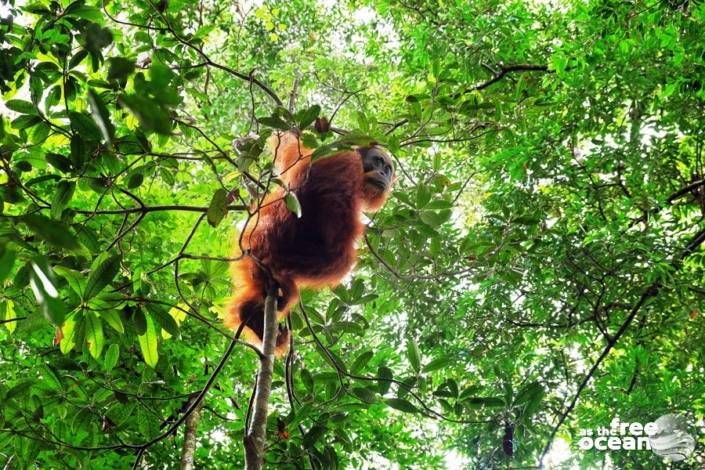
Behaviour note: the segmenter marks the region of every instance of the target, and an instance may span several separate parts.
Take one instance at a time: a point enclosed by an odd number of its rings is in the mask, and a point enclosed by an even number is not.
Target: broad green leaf
[[[298,113],[297,112],[296,118],[298,122],[298,126],[301,131],[311,125],[319,115],[321,111],[321,107],[318,105],[314,105],[309,108]]]
[[[75,347],[78,330],[82,325],[83,314],[79,312],[69,315],[62,326],[63,337],[60,343],[60,349],[63,354],[68,354]]]
[[[147,324],[146,317],[141,307],[137,306],[135,309],[133,316],[133,321],[135,328],[135,330],[138,335],[144,335],[147,329]]]
[[[297,216],[297,218],[301,218],[302,214],[302,210],[301,205],[295,193],[293,192],[288,192],[285,197],[286,206],[289,210],[291,212]]]
[[[313,377],[310,372],[306,369],[302,369],[300,375],[303,383],[309,392],[313,392],[314,390],[314,381]]]
[[[22,114],[30,114],[35,115],[37,114],[35,106],[31,102],[15,99],[14,100],[10,100],[5,103],[5,105],[7,108]]]
[[[153,368],[156,367],[158,360],[158,333],[153,319],[149,316],[145,316],[145,320],[146,326],[144,334],[138,336],[139,344],[146,364]]]
[[[104,343],[103,329],[101,320],[95,312],[85,312],[85,339],[91,356],[96,359],[100,356]]]
[[[138,187],[143,183],[144,179],[144,174],[140,172],[136,172],[131,175],[130,176],[127,183],[128,189],[133,189]]]
[[[173,319],[178,327],[186,317],[186,313],[183,311],[189,308],[186,304],[179,304],[178,309],[177,306],[171,308],[168,313]],[[172,337],[170,333],[164,329],[162,329],[161,334],[163,339],[168,339]]]
[[[144,130],[155,132],[159,134],[167,135],[171,134],[172,120],[168,111],[161,106],[161,104],[150,98],[132,94],[134,95],[121,95],[118,99],[118,103],[127,108],[136,116]]]
[[[265,117],[257,119],[259,123],[265,126],[280,130],[289,131],[290,125],[277,116],[272,116],[270,117]]]
[[[394,409],[408,413],[417,413],[418,409],[414,405],[408,401],[400,398],[390,398],[383,400],[387,405]]]
[[[28,227],[32,231],[40,238],[50,244],[60,248],[64,248],[73,251],[79,251],[81,246],[76,238],[71,232],[68,227],[61,223],[39,214],[24,215],[21,219]]]
[[[104,140],[109,144],[111,143],[114,133],[114,127],[110,119],[109,113],[100,95],[92,89],[88,91],[88,97],[92,118],[100,131]]]
[[[424,372],[430,372],[442,369],[450,363],[452,359],[450,356],[442,356],[433,360],[426,365],[423,369]]]
[[[26,129],[31,127],[43,121],[39,116],[33,115],[21,115],[13,120],[11,124],[12,128],[19,130]]]
[[[84,292],[83,299],[88,300],[96,295],[112,281],[119,271],[122,259],[121,255],[109,255],[105,253],[98,258],[95,269],[90,274]]]
[[[385,395],[389,390],[392,384],[391,379],[393,379],[393,374],[392,370],[385,366],[379,366],[377,373],[377,377],[379,377],[377,383],[378,387],[378,391],[380,395]]]
[[[71,160],[64,156],[59,154],[48,152],[45,157],[47,162],[56,168],[60,171],[66,173],[70,173],[72,170],[72,165]]]
[[[42,385],[47,387],[51,390],[55,391],[59,391],[63,389],[61,378],[49,367],[45,366],[41,367]]]
[[[173,317],[166,311],[166,309],[159,305],[148,303],[147,308],[152,316],[161,327],[168,332],[170,336],[179,337],[179,327],[177,323]]]
[[[74,193],[75,187],[75,182],[71,181],[61,181],[58,185],[51,204],[51,216],[55,219],[60,219],[63,211],[70,201]]]
[[[70,287],[74,292],[80,296],[83,292],[86,279],[80,272],[67,268],[64,266],[55,266],[54,271],[60,276],[66,280]]]
[[[107,80],[121,80],[126,78],[135,70],[135,62],[134,60],[122,57],[115,57],[108,59],[108,69]]]
[[[356,373],[361,370],[365,368],[368,364],[370,360],[375,354],[371,351],[365,351],[358,356],[354,362],[350,369],[352,373]]]
[[[120,334],[124,334],[125,331],[121,316],[119,312],[115,310],[109,310],[101,312],[101,316],[108,324],[111,327]]]
[[[118,344],[112,343],[108,348],[105,355],[103,362],[103,366],[104,370],[108,372],[112,371],[117,364],[119,357],[119,348]]]
[[[93,121],[93,120],[87,113],[71,112],[69,114],[71,125],[78,135],[83,139],[96,142],[100,141],[102,135],[100,130]]]
[[[31,268],[30,277],[30,285],[31,289],[43,315],[50,323],[59,326],[63,323],[65,315],[65,307],[57,289],[56,281],[53,273],[49,265],[45,259],[41,257],[36,257],[30,264]]]
[[[326,428],[318,424],[314,424],[309,431],[305,434],[303,438],[303,442],[304,448],[308,449],[313,447],[316,443],[326,432]]]
[[[470,407],[477,408],[485,406],[488,407],[502,407],[506,404],[503,399],[498,397],[470,397],[464,400]]]
[[[376,401],[376,394],[371,389],[363,387],[354,387],[350,389],[351,393],[364,402],[368,403],[372,403]]]
[[[407,339],[407,347],[406,351],[407,353],[407,357],[414,370],[418,372],[420,369],[421,360],[419,351],[418,346],[413,339]]]
[[[69,69],[73,69],[75,67],[80,63],[87,57],[88,53],[89,52],[85,49],[81,49],[75,54],[73,56],[69,62],[69,66],[68,67]]]
[[[0,319],[4,320],[3,326],[11,333],[15,332],[16,326],[17,321],[14,321],[17,317],[14,306],[14,302],[10,299],[5,299],[4,301],[0,301],[0,313],[4,314],[0,318]]]
[[[227,213],[228,199],[228,195],[226,190],[221,188],[216,191],[213,195],[207,212],[207,218],[209,225],[216,228],[220,223]]]
[[[16,259],[16,252],[9,244],[0,245],[0,287],[3,282],[9,275],[12,270]]]
[[[78,2],[74,2],[65,10],[64,14],[67,16],[71,16],[88,20],[97,23],[102,23],[104,19],[104,15],[100,9],[96,7],[82,4]]]

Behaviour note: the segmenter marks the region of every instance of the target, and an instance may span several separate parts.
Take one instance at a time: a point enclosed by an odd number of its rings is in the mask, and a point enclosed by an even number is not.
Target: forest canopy
[[[259,355],[223,326],[222,317],[232,289],[228,268],[237,239],[259,196],[280,187],[293,214],[301,210],[296,194],[278,178],[265,142],[270,135],[294,129],[321,160],[337,151],[378,143],[393,156],[396,172],[393,194],[380,212],[367,215],[356,268],[338,288],[303,292],[289,319],[294,348],[275,363],[266,434],[267,468],[702,468],[705,455],[705,249],[705,2],[694,0],[349,0],[245,0],[4,0],[0,4],[0,464],[4,468],[189,468],[241,468]],[[686,435],[677,458],[670,452],[586,449],[579,444],[586,433],[621,422],[648,424],[673,413]]]

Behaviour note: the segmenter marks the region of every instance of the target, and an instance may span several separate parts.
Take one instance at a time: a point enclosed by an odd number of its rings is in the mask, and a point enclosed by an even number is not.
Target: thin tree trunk
[[[193,411],[187,418],[185,422],[184,439],[180,469],[183,470],[194,470],[194,455],[196,448],[197,430],[201,417],[201,404],[193,410]]]
[[[264,328],[262,350],[260,357],[260,367],[257,378],[257,387],[254,400],[254,410],[248,435],[244,438],[246,470],[259,470],[263,468],[266,438],[266,428],[268,412],[268,406],[273,376],[273,369],[275,345],[278,332],[276,317],[277,304],[275,295],[268,293],[265,301],[264,316]]]

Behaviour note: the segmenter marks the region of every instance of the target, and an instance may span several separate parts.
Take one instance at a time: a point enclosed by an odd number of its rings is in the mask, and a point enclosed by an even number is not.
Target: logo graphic
[[[651,449],[654,453],[667,460],[673,462],[678,462],[684,460],[693,453],[695,446],[695,438],[686,432],[689,426],[685,418],[682,416],[674,414],[667,414],[657,419],[654,423],[658,429],[655,434],[649,436]]]
[[[678,462],[686,459],[693,453],[696,443],[695,438],[687,432],[690,427],[686,418],[676,414],[666,414],[655,421],[644,424],[637,422],[622,422],[618,416],[612,419],[609,427],[598,427],[594,429],[585,429],[579,430],[580,437],[578,444],[579,450],[613,451],[617,450],[638,451],[651,451],[663,459],[670,462]]]

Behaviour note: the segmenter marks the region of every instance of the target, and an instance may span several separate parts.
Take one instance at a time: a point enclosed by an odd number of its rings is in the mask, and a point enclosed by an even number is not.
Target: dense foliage
[[[278,468],[456,468],[525,468],[538,465],[596,467],[610,461],[616,468],[661,468],[654,453],[579,451],[579,430],[608,426],[613,417],[644,423],[677,412],[695,426],[705,415],[705,250],[705,161],[705,3],[693,0],[473,1],[432,0],[321,2],[310,0],[238,2],[170,0],[13,0],[0,6],[0,463],[6,468],[178,468],[186,425],[196,427],[198,468],[239,468],[243,462],[243,435],[258,357],[222,327],[219,317],[231,289],[227,262],[254,199],[277,184],[263,140],[274,130],[299,127],[321,158],[336,149],[373,140],[385,144],[396,158],[397,180],[392,200],[370,221],[356,271],[342,287],[306,295],[291,317],[295,353],[275,365],[267,460]],[[704,439],[693,426],[697,452],[676,468],[702,468]],[[332,131],[316,132],[314,122],[322,116],[331,120]],[[201,421],[186,419],[194,407]],[[286,201],[296,211],[294,193]]]

